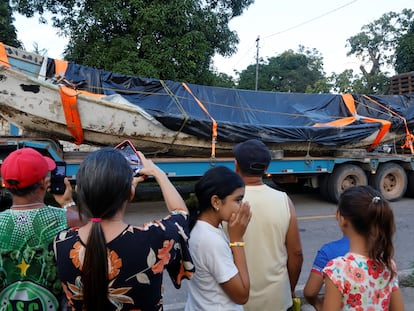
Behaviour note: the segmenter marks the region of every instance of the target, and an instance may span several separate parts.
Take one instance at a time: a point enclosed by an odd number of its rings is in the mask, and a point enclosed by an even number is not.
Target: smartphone
[[[66,185],[64,183],[64,179],[66,176],[66,163],[64,162],[56,162],[56,167],[51,173],[50,184],[51,182],[51,188],[50,192],[54,194],[62,194],[64,193],[66,189]]]
[[[131,141],[127,140],[124,140],[114,148],[117,149],[121,151],[130,164],[133,174],[134,177],[141,176],[140,171],[143,167],[141,160],[138,155],[137,151]]]

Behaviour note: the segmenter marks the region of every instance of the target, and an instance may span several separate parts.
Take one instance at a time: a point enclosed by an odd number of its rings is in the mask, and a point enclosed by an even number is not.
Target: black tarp
[[[211,116],[218,124],[218,141],[238,142],[251,138],[257,138],[267,142],[312,142],[327,146],[344,145],[362,140],[380,129],[381,122],[364,122],[363,117],[392,121],[391,131],[405,133],[404,122],[397,114],[405,118],[410,127],[414,126],[414,95],[379,95],[366,97],[358,94],[353,95],[357,109],[358,118],[351,124],[344,126],[325,126],[315,127],[317,123],[326,123],[352,116],[345,104],[341,95],[333,94],[314,94],[267,92],[261,92],[188,84],[189,91],[181,82],[168,81],[121,75],[106,71],[94,69],[69,62],[65,77],[81,89],[107,95],[120,94],[131,103],[137,105],[153,116],[167,128],[211,140],[212,128]],[[201,108],[195,98],[201,102],[208,114]]]

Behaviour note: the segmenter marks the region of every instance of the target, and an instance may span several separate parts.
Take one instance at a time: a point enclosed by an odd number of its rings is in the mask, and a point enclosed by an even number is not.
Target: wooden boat
[[[252,138],[262,139],[272,150],[283,150],[287,153],[308,152],[315,154],[334,152],[341,149],[374,148],[381,144],[403,142],[414,122],[413,110],[414,96],[387,95],[379,96],[259,92],[195,85],[177,82],[126,76],[48,58],[0,44],[0,114],[10,122],[21,128],[25,136],[36,136],[96,145],[115,145],[125,139],[131,140],[137,148],[148,154],[157,154],[177,156],[228,156],[236,143]]]

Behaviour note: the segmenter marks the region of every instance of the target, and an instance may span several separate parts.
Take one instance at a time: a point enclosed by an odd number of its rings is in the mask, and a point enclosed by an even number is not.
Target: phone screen
[[[127,140],[122,142],[114,148],[121,150],[124,155],[130,164],[135,176],[140,176],[139,172],[142,167],[141,161],[138,155],[136,150],[130,141]]]
[[[58,194],[62,194],[66,191],[66,187],[64,183],[64,179],[66,176],[66,163],[64,162],[56,162],[56,167],[51,173],[51,181],[50,179],[51,185],[51,193]]]

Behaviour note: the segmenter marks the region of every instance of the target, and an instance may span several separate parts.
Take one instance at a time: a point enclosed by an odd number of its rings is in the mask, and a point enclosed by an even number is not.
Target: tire
[[[414,171],[408,171],[407,174],[407,187],[406,191],[405,196],[412,198],[414,198]]]
[[[353,186],[364,185],[368,185],[368,179],[366,174],[364,170],[357,165],[349,164],[342,164],[344,165],[337,166],[329,177],[327,187],[330,199],[334,203],[338,203],[340,196],[344,190],[348,188]]]
[[[330,197],[328,190],[328,184],[330,175],[328,174],[321,174],[318,178],[319,192],[322,198],[327,201],[332,201],[332,199]]]
[[[371,175],[369,179],[369,184],[380,192],[385,199],[389,201],[397,201],[403,197],[406,192],[408,182],[407,181],[407,175],[404,170],[399,164],[395,163],[385,163],[381,164],[377,170],[376,174]]]

